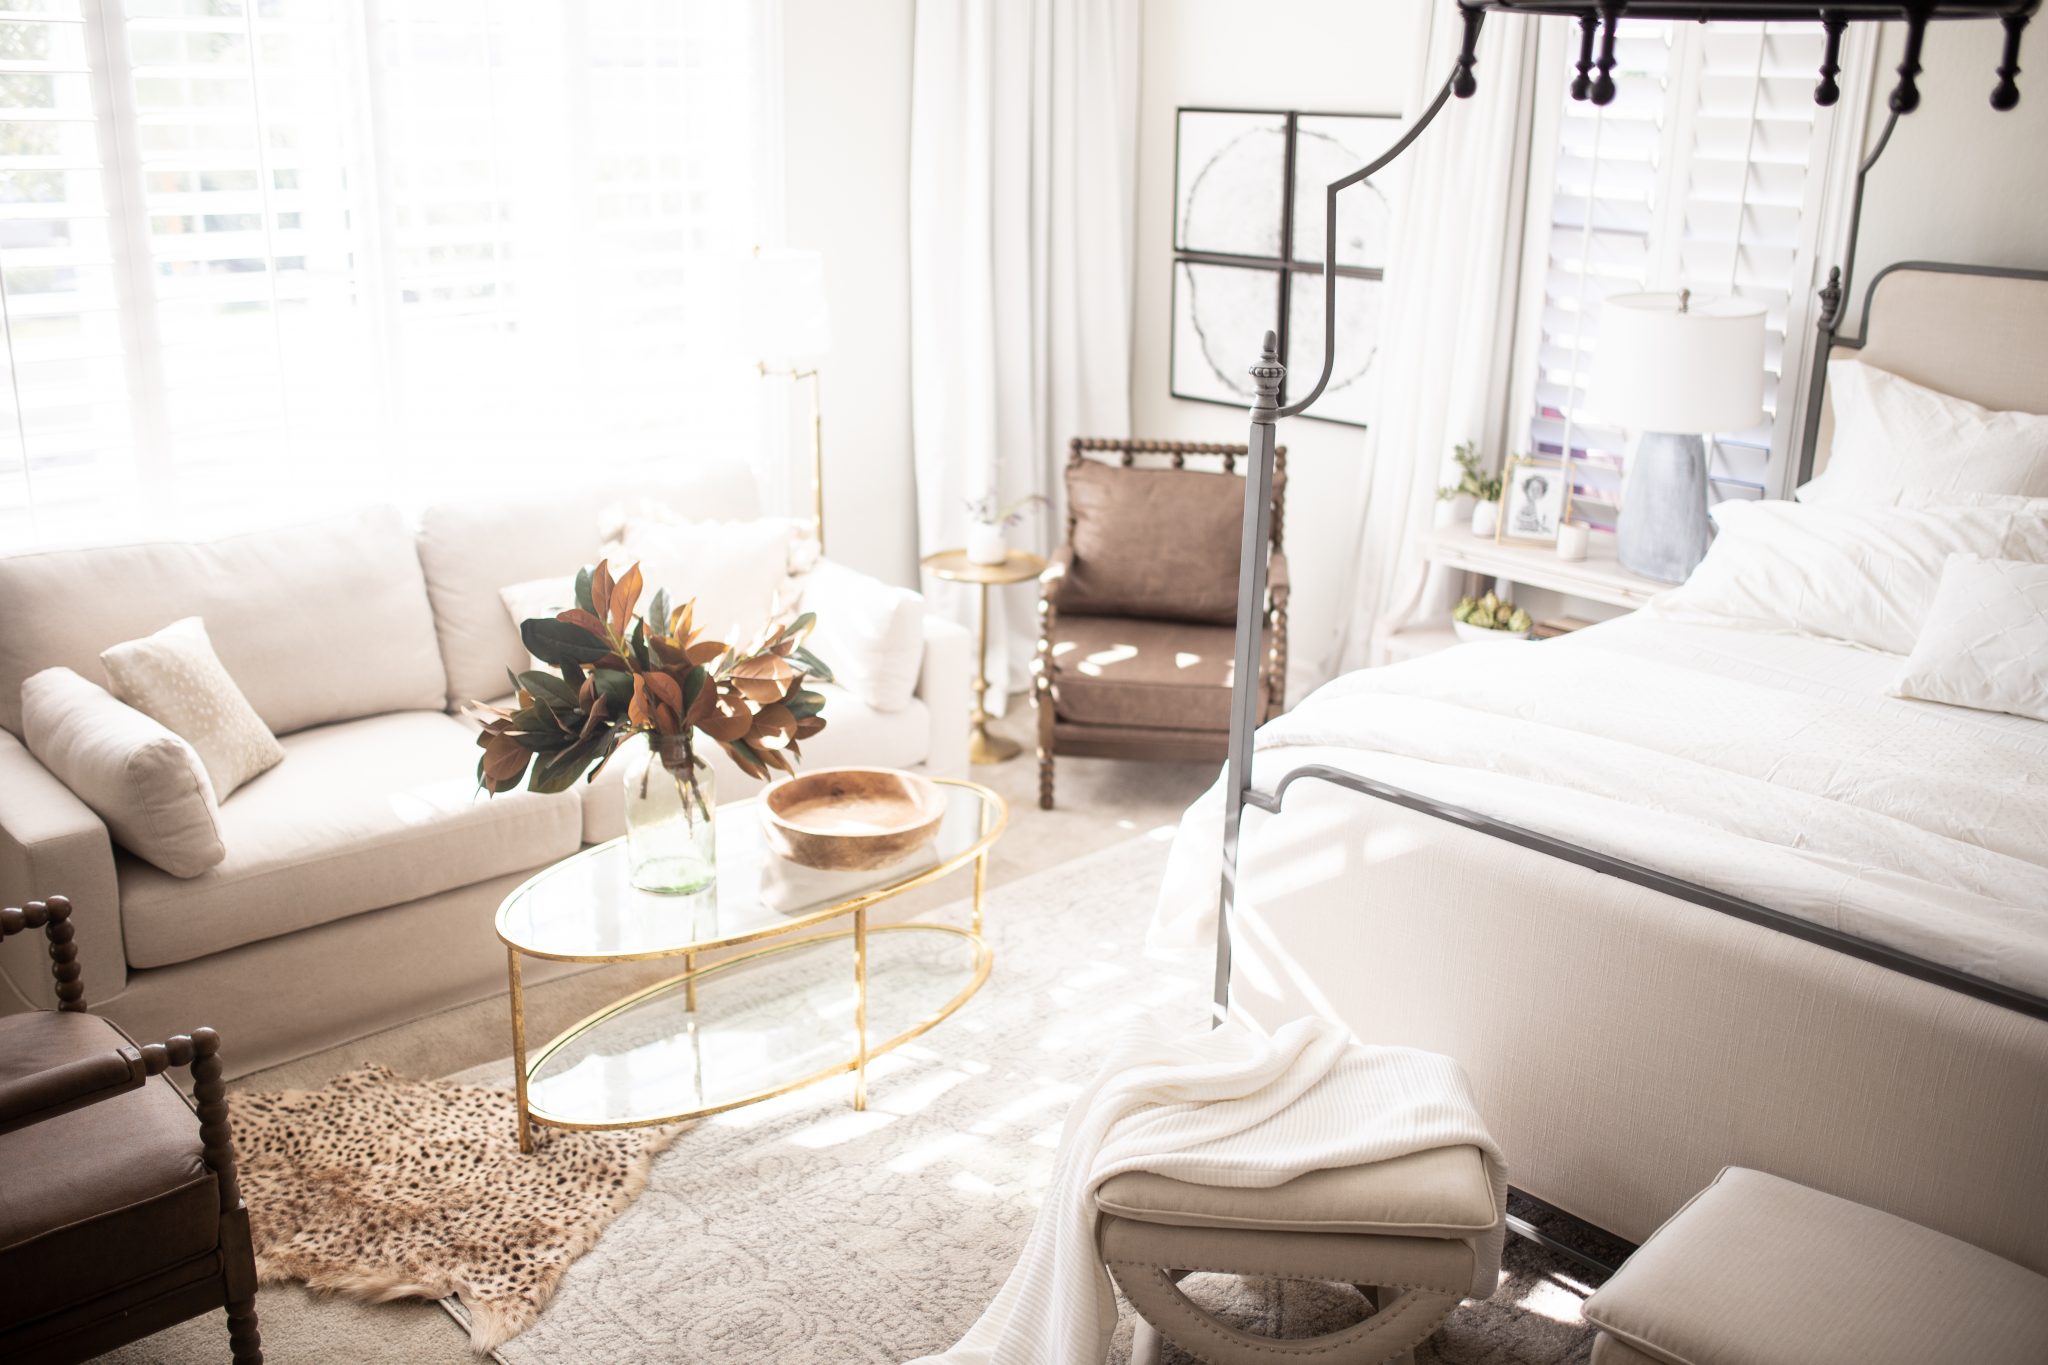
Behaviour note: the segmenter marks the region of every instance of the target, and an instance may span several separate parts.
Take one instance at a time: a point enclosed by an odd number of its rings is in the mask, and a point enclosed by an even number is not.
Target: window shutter
[[[1568,99],[1569,54],[1558,44],[1547,75],[1558,109],[1550,196],[1532,198],[1532,277],[1517,391],[1530,396],[1529,444],[1536,454],[1572,456],[1578,519],[1611,528],[1628,434],[1606,422],[1588,400],[1602,302],[1617,293],[1686,288],[1705,295],[1755,297],[1767,307],[1769,420],[1754,431],[1722,434],[1713,441],[1710,464],[1718,496],[1761,496],[1769,483],[1771,451],[1788,446],[1790,413],[1774,404],[1787,329],[1804,326],[1812,265],[1812,208],[1826,145],[1825,114],[1811,103],[1812,72],[1819,63],[1821,36],[1789,25],[1626,23],[1617,45],[1616,100],[1604,108]]]

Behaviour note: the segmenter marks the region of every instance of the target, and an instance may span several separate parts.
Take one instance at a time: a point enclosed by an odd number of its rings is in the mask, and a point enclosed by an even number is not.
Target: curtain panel
[[[1005,504],[1036,494],[1049,500],[1010,534],[1015,547],[1044,552],[1061,538],[1061,471],[1067,439],[1078,434],[1120,434],[1128,430],[1139,65],[1137,0],[918,0],[915,21],[910,189],[912,415],[920,548],[923,554],[964,544],[967,500],[989,493]],[[1035,611],[1028,587],[990,594],[990,698],[1022,684],[1035,637]],[[965,590],[926,583],[937,608],[971,624],[974,602]]]

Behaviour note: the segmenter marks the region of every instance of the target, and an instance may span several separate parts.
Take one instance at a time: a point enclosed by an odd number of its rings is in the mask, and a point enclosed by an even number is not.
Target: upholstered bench
[[[1413,1347],[1429,1336],[1472,1287],[1477,1242],[1499,1225],[1480,1150],[1458,1145],[1377,1163],[1313,1172],[1272,1188],[1224,1188],[1191,1184],[1146,1172],[1126,1172],[1104,1182],[1097,1192],[1099,1242],[1103,1260],[1140,1318],[1132,1365],[1157,1361],[1161,1334],[1195,1357],[1215,1365],[1268,1365],[1288,1361],[1313,1361],[1323,1365],[1369,1365],[1409,1359]],[[1218,1320],[1181,1292],[1179,1279],[1197,1271],[1352,1284],[1368,1296],[1376,1312],[1344,1330],[1309,1339],[1283,1340],[1253,1336]]]
[[[1601,1330],[1592,1355],[1593,1365],[1703,1365],[1707,1362],[1783,1365],[2039,1365],[2048,1360],[2048,1279],[1979,1248],[1892,1215],[1756,1171],[1731,1167],[1662,1226],[1584,1306],[1584,1316]]]

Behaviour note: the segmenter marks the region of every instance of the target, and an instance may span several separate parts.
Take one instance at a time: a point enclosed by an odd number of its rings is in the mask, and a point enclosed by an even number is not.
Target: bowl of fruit
[[[1468,596],[1461,599],[1452,612],[1454,633],[1460,641],[1493,640],[1508,638],[1531,639],[1534,622],[1525,610],[1489,591],[1484,596],[1476,598]]]

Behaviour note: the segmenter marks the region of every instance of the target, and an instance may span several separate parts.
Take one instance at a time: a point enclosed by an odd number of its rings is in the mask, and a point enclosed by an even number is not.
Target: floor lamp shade
[[[745,310],[755,358],[768,370],[800,370],[812,367],[832,349],[822,254],[817,251],[789,249],[762,249],[750,259]]]
[[[1617,531],[1617,559],[1625,569],[1656,581],[1682,583],[1705,555],[1712,538],[1707,460],[1702,434],[1754,427],[1763,417],[1764,309],[1743,300],[1694,300],[1687,294],[1638,293],[1612,296],[1603,305],[1590,404],[1603,420],[1638,430],[1640,435],[1628,461]]]

